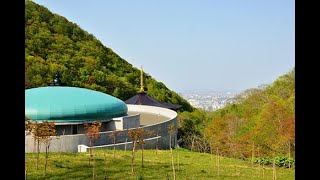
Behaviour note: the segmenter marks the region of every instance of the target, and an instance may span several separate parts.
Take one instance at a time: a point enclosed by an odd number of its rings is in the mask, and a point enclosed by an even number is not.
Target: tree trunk
[[[36,167],[37,171],[39,168],[39,162],[40,148],[40,143],[38,139],[37,142],[37,160]]]
[[[90,165],[92,153],[92,143],[89,139],[89,148],[90,146],[89,151],[89,167]]]
[[[210,142],[210,148],[211,160],[212,160],[213,156],[212,158],[213,154],[212,149],[212,144]]]
[[[216,153],[216,166],[218,166],[218,156],[219,150],[217,146]]]
[[[276,172],[275,163],[275,159],[274,157],[273,164],[273,176],[272,180],[276,180]]]
[[[159,142],[158,134],[157,132],[157,136],[156,149],[156,155],[158,151],[158,147],[159,143],[158,140]]]
[[[289,155],[289,169],[291,169],[291,164],[290,160],[291,156],[291,148],[290,139],[289,142],[289,149],[288,147]]]
[[[171,133],[169,136],[169,147],[171,150]]]
[[[217,170],[218,174],[218,178],[220,174],[220,160],[219,149],[217,146],[217,161],[216,159],[217,166],[218,172]]]
[[[36,148],[37,144],[36,138],[34,137],[33,150],[33,152],[37,152]]]
[[[142,156],[142,169],[144,166],[144,146],[145,145],[141,144]]]
[[[174,166],[173,152],[172,148],[170,148],[171,154],[171,159],[173,174],[173,179],[176,180],[176,178]]]
[[[91,147],[91,153],[92,157],[91,155],[92,159],[92,163],[93,175],[93,180],[95,179],[95,159],[94,155],[95,157],[94,153],[94,149],[92,147],[93,147],[93,143],[92,141]]]
[[[191,147],[191,151],[193,151],[194,145],[194,138],[192,137]]]
[[[93,157],[93,163],[92,161],[93,167],[92,165],[93,169],[92,167],[93,171],[93,180],[95,179],[95,168],[94,170],[95,166],[95,159]]]
[[[264,180],[265,174],[265,168],[263,163],[262,167],[263,165],[263,180]]]
[[[178,163],[178,171],[180,171],[180,165],[179,156],[179,152],[177,150]]]
[[[46,146],[46,152],[45,161],[45,165],[44,176],[46,176],[47,165],[49,153],[49,148],[50,144],[48,143]]]
[[[114,136],[113,143],[114,141],[113,152],[113,159],[115,159],[115,147],[116,139],[116,135],[114,131]]]
[[[65,128],[62,133],[62,137],[60,137],[61,139],[60,143],[61,141],[60,149],[60,153],[63,152],[65,151],[63,151],[64,147],[63,149],[64,145],[64,140]],[[62,154],[60,154],[60,155],[61,155]]]
[[[107,163],[106,154],[104,151],[104,155],[105,167],[105,175],[104,179],[107,180]]]
[[[252,150],[252,154],[251,163],[253,166],[254,158],[254,141],[253,143]]]
[[[135,147],[135,143],[133,140],[132,145],[132,175],[134,175],[134,155]]]
[[[259,174],[260,174],[261,166],[260,167],[261,162],[259,162],[258,165]],[[257,157],[260,157],[259,146],[257,149],[258,152]]]
[[[218,178],[220,175],[220,158],[221,158],[220,154],[218,154]]]
[[[127,148],[127,139],[126,137],[125,144],[125,152]]]

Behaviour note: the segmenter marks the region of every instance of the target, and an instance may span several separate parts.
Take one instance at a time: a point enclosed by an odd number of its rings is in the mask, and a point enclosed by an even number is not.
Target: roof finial
[[[144,92],[144,88],[143,79],[143,71],[142,66],[141,64],[141,69],[140,70],[141,74],[140,81],[140,92]]]
[[[66,84],[61,81],[61,76],[59,71],[57,71],[52,82],[48,84],[51,86],[63,86]]]

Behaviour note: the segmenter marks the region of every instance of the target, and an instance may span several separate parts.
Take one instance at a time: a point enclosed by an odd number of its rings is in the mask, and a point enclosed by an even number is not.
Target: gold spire
[[[142,64],[141,67],[141,71],[140,69],[141,74],[140,81],[140,92],[144,92],[144,88],[143,79],[143,73]]]

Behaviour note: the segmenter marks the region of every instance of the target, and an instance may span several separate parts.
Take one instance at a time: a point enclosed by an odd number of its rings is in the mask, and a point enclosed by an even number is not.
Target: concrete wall
[[[116,129],[119,130],[127,129],[132,128],[140,127],[140,115],[138,114],[134,115],[121,117],[113,118],[111,120],[107,120],[103,122],[100,128],[101,133],[102,132],[107,131],[111,131]],[[63,125],[65,124],[59,123],[61,124],[57,124],[56,127],[57,135],[72,135],[73,133],[73,128],[77,128],[77,134],[83,134],[85,133],[84,124],[78,124],[78,123]],[[87,122],[85,123],[89,123],[91,122]]]
[[[135,128],[140,127],[140,115],[138,114],[135,115],[127,116],[115,118],[111,119],[113,120],[109,122],[108,126],[108,130],[122,130],[131,128]]]
[[[56,125],[57,136],[58,135],[69,135],[73,134],[72,130],[73,128],[77,128],[77,134],[81,134],[85,133],[84,124],[69,124],[65,125],[59,124],[60,125]],[[100,131],[107,131],[112,129],[109,127],[112,122],[112,120],[107,120],[109,121],[102,122],[102,124],[100,128]],[[91,122],[86,122],[89,123]]]
[[[175,123],[175,131],[173,135],[173,146],[177,145],[177,113],[169,109],[161,108],[152,106],[136,105],[128,105],[128,111],[138,113],[142,112],[154,114],[159,114],[163,116],[168,117],[168,120],[160,123],[146,126],[143,126],[144,129],[153,133],[146,138],[151,138],[161,136],[156,142],[159,143],[159,149],[168,149],[170,141],[169,140],[170,134],[169,136],[168,128],[171,123]],[[67,135],[54,137],[54,138],[51,142],[50,148],[50,152],[78,152],[78,145],[84,145],[89,146],[89,142],[85,134],[77,134],[75,135]],[[104,145],[113,144],[113,131],[100,132],[100,138],[95,141],[95,146],[99,146]],[[128,138],[128,129],[125,129],[116,134],[116,143],[120,143],[129,142],[131,138]],[[26,136],[25,143],[25,152],[36,152],[36,150],[32,136]],[[44,145],[41,145],[41,152],[45,151]],[[155,147],[155,145],[149,144],[151,145],[146,145],[146,147]],[[123,125],[128,127],[132,125],[127,125]]]

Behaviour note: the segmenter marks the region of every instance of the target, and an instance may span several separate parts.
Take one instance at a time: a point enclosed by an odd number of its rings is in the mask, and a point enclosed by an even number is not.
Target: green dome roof
[[[121,100],[110,95],[100,92],[83,88],[59,86],[51,86],[47,87],[42,87],[29,89],[25,90],[25,116],[32,120],[40,121],[40,122],[45,120],[52,121],[59,123],[94,121],[107,120],[115,117],[119,117],[127,115],[127,105]]]

